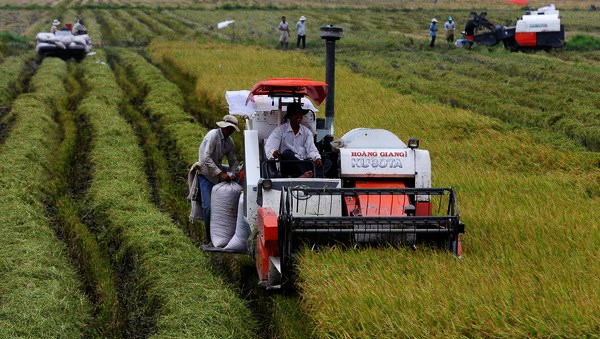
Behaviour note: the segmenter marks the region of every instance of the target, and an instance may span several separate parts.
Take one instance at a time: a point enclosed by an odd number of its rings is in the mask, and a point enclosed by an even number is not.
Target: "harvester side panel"
[[[258,211],[257,225],[258,229],[258,240],[256,248],[256,265],[260,282],[268,282],[269,270],[270,257],[275,257],[279,255],[278,250],[278,222],[276,213],[269,207],[265,208],[261,207]]]

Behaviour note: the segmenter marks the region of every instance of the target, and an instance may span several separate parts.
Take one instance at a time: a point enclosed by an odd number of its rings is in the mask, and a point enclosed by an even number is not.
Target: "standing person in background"
[[[198,178],[198,187],[201,197],[201,204],[203,212],[206,236],[210,247],[210,224],[211,202],[211,194],[213,186],[223,181],[228,182],[235,178],[235,173],[238,163],[235,151],[233,140],[230,136],[236,131],[239,131],[237,118],[231,115],[224,115],[223,120],[216,123],[219,128],[213,129],[206,134],[199,148],[199,160],[200,168]],[[221,162],[224,156],[228,158],[228,166],[223,166]]]
[[[287,50],[288,46],[289,38],[290,34],[289,33],[289,25],[286,21],[286,17],[282,16],[280,24],[279,23],[280,38],[279,43],[280,41],[280,48],[283,50]]]
[[[296,25],[297,43],[297,48],[300,48],[300,43],[302,40],[302,49],[305,49],[306,39],[306,29],[305,22],[306,18],[302,15]]]
[[[454,42],[454,34],[456,27],[456,25],[451,16],[449,16],[447,21],[444,25],[444,26],[446,33],[446,40],[449,44]]]
[[[438,22],[436,18],[433,18],[431,21],[429,28],[429,34],[431,38],[430,47],[430,48],[434,48],[434,46],[436,38],[438,28],[437,27],[437,22]]]
[[[55,34],[58,29],[59,24],[60,26],[60,21],[58,19],[54,19],[50,32],[54,34]]]

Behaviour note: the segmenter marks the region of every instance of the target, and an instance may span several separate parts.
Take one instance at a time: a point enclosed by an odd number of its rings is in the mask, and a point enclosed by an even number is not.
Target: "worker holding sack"
[[[240,132],[237,118],[232,115],[224,115],[223,120],[216,123],[219,128],[214,129],[208,132],[204,138],[199,148],[199,168],[197,182],[198,187],[201,197],[201,204],[207,241],[210,241],[211,194],[213,187],[220,182],[229,182],[235,179],[238,162],[235,151],[235,147],[231,135],[236,131]],[[221,162],[225,156],[228,161],[228,166],[224,166]]]

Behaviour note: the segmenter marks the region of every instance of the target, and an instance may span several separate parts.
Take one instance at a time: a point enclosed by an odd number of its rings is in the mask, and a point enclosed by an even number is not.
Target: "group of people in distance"
[[[265,144],[265,153],[269,159],[281,159],[280,168],[282,177],[298,177],[302,178],[323,177],[330,168],[332,164],[330,160],[322,160],[314,142],[313,132],[301,123],[304,116],[309,111],[302,108],[300,102],[294,102],[287,105],[287,110],[284,118],[286,122],[275,128],[268,138]],[[201,198],[201,205],[204,217],[205,230],[207,239],[210,239],[211,194],[213,186],[221,182],[228,182],[236,179],[238,174],[236,170],[238,162],[234,144],[231,135],[240,131],[237,118],[232,115],[225,115],[222,120],[216,123],[218,127],[208,132],[205,136],[199,148],[199,158],[200,168],[197,183]],[[224,157],[228,159],[228,166],[224,166],[221,162]],[[313,165],[316,173],[313,173]]]
[[[456,47],[465,47],[470,48],[473,43],[465,38],[465,31],[461,32],[461,37],[455,41],[454,39],[455,35],[456,28],[456,24],[451,16],[449,16],[447,21],[444,25],[446,42],[452,44],[453,42]],[[437,24],[438,20],[435,18],[433,18],[430,23],[429,28],[429,34],[431,38],[429,47],[433,49],[434,47],[438,29]]]
[[[73,35],[76,35],[87,34],[87,29],[84,25],[84,23],[83,19],[79,18],[78,18],[72,28],[70,23],[66,24],[64,27],[59,29],[60,22],[58,19],[54,19],[54,20],[51,27],[50,32],[54,34],[59,30],[66,30],[71,31]]]
[[[278,29],[280,33],[280,37],[279,41],[281,50],[288,50],[289,39],[290,37],[289,24],[286,20],[286,16],[282,16]],[[306,18],[303,16],[301,16],[296,24],[297,48],[306,49]]]

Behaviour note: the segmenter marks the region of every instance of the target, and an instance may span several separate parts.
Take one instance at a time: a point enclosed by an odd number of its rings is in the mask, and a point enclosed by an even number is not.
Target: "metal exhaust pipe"
[[[320,27],[320,37],[326,41],[326,82],[329,88],[326,99],[325,128],[328,132],[329,136],[333,137],[334,102],[335,86],[335,45],[336,41],[341,39],[343,30],[341,28],[330,25]]]

